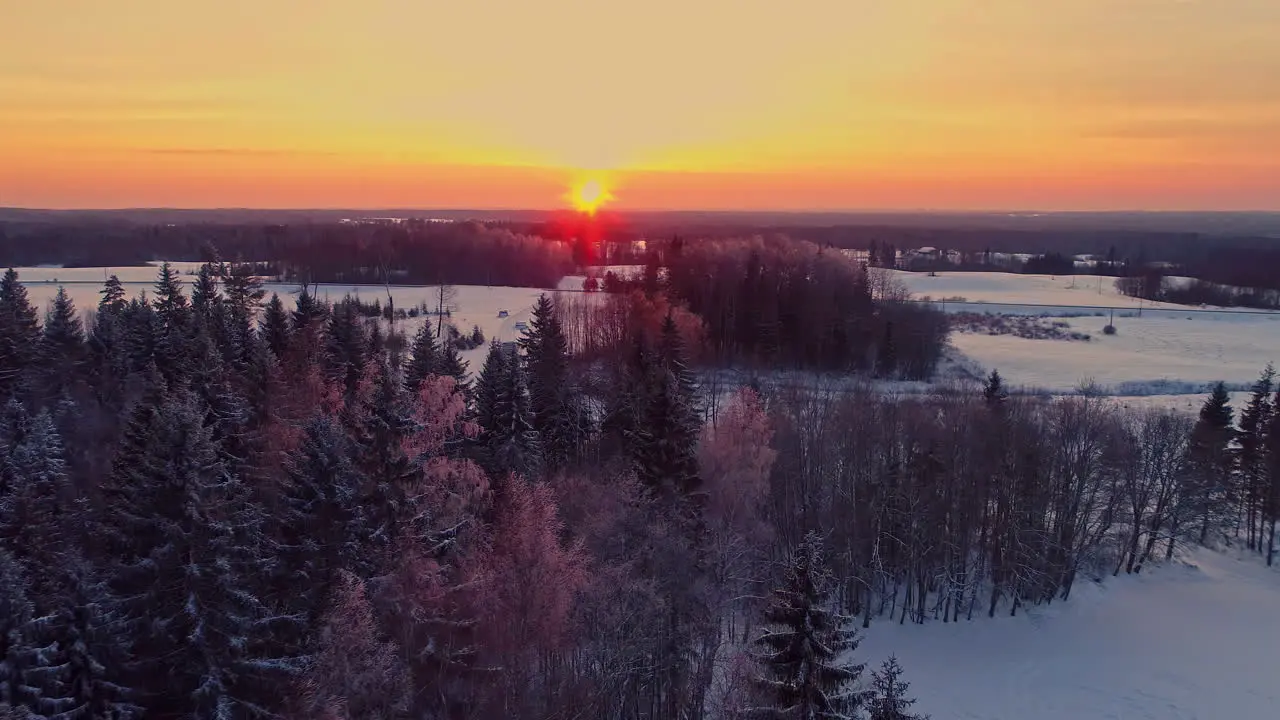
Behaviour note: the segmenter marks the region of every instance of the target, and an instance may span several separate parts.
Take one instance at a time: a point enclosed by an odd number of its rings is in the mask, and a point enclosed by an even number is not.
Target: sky
[[[1280,210],[1280,2],[1273,0],[469,0],[0,0],[0,206],[67,208],[152,207],[384,207],[555,208],[567,205],[569,188],[591,179],[606,186],[616,209]]]

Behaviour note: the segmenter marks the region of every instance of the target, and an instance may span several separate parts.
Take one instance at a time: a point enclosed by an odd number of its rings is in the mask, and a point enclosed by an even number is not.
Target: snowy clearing
[[[1075,588],[1069,601],[1031,610],[1017,617],[982,618],[956,624],[899,625],[873,622],[857,655],[873,667],[893,653],[901,660],[918,701],[915,710],[951,720],[1073,720],[1100,718],[1178,720],[1263,720],[1277,717],[1280,693],[1274,667],[1276,648],[1280,647],[1280,625],[1274,616],[1280,604],[1280,570],[1266,568],[1256,557],[1241,559],[1201,549],[1191,556],[1192,564],[1156,567],[1139,577],[1108,578],[1104,585],[1088,584]]]
[[[1068,393],[1089,380],[1107,392],[1122,395],[1201,393],[1207,384],[1221,380],[1237,386],[1250,384],[1268,362],[1280,362],[1280,314],[1228,308],[1197,309],[1165,303],[1152,303],[1121,295],[1114,289],[1114,278],[1049,276],[996,273],[941,273],[937,276],[896,271],[892,274],[918,297],[929,296],[948,312],[981,312],[1012,315],[1043,314],[1066,321],[1070,330],[1090,335],[1090,341],[1066,341],[971,333],[952,333],[952,345],[984,370],[998,369],[1011,385]],[[1112,321],[1117,334],[1109,336],[1102,331]]]

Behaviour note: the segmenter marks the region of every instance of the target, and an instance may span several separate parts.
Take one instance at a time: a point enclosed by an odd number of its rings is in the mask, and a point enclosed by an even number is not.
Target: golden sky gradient
[[[460,207],[551,208],[566,205],[568,187],[589,177],[603,180],[621,209],[1280,209],[1280,0],[510,0],[0,0],[0,207]]]

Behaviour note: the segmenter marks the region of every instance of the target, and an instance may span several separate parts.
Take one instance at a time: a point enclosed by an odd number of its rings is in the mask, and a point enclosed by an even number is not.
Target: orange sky
[[[573,182],[602,178],[621,209],[1280,209],[1280,3],[1275,0],[839,0],[362,0],[0,0],[0,207],[558,207]]]

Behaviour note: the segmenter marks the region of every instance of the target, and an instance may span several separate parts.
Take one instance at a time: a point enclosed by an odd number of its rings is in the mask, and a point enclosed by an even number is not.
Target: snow
[[[933,300],[963,298],[965,302],[981,305],[995,303],[1037,306],[1036,313],[1046,310],[1043,306],[1062,308],[1122,308],[1126,309],[1155,308],[1186,310],[1185,306],[1168,303],[1155,303],[1123,295],[1116,290],[1114,277],[1086,275],[1066,276],[1034,275],[996,272],[939,272],[933,278],[927,273],[890,271],[894,278],[904,283],[914,296]],[[1009,312],[1004,308],[988,308],[993,312]],[[965,308],[966,311],[982,311],[982,308]],[[1230,308],[1221,310],[1225,312],[1234,312]],[[952,310],[950,301],[947,310]]]
[[[1005,335],[954,333],[951,344],[984,370],[998,369],[1011,385],[1061,392],[1071,391],[1090,380],[1109,392],[1122,395],[1202,393],[1208,384],[1221,380],[1235,386],[1250,384],[1268,362],[1280,362],[1280,314],[1231,308],[1205,309],[1142,301],[1119,294],[1114,287],[1114,278],[1045,276],[987,272],[926,274],[894,271],[894,275],[918,297],[929,296],[948,312],[983,312],[1001,314],[1045,314],[1068,321],[1070,329],[1091,335],[1090,341],[1039,340]],[[1112,321],[1118,333],[1104,336],[1103,328]]]
[[[1069,601],[1027,611],[1014,618],[1001,616],[951,624],[905,625],[873,621],[856,656],[874,667],[890,655],[898,656],[918,703],[913,710],[949,720],[1075,720],[1095,718],[1181,720],[1263,720],[1277,717],[1280,689],[1275,673],[1275,651],[1280,645],[1280,625],[1274,618],[1280,603],[1280,569],[1268,569],[1254,556],[1242,559],[1201,549],[1190,557],[1192,564],[1152,568],[1137,577],[1108,578],[1103,586],[1089,583],[1075,589]]]

